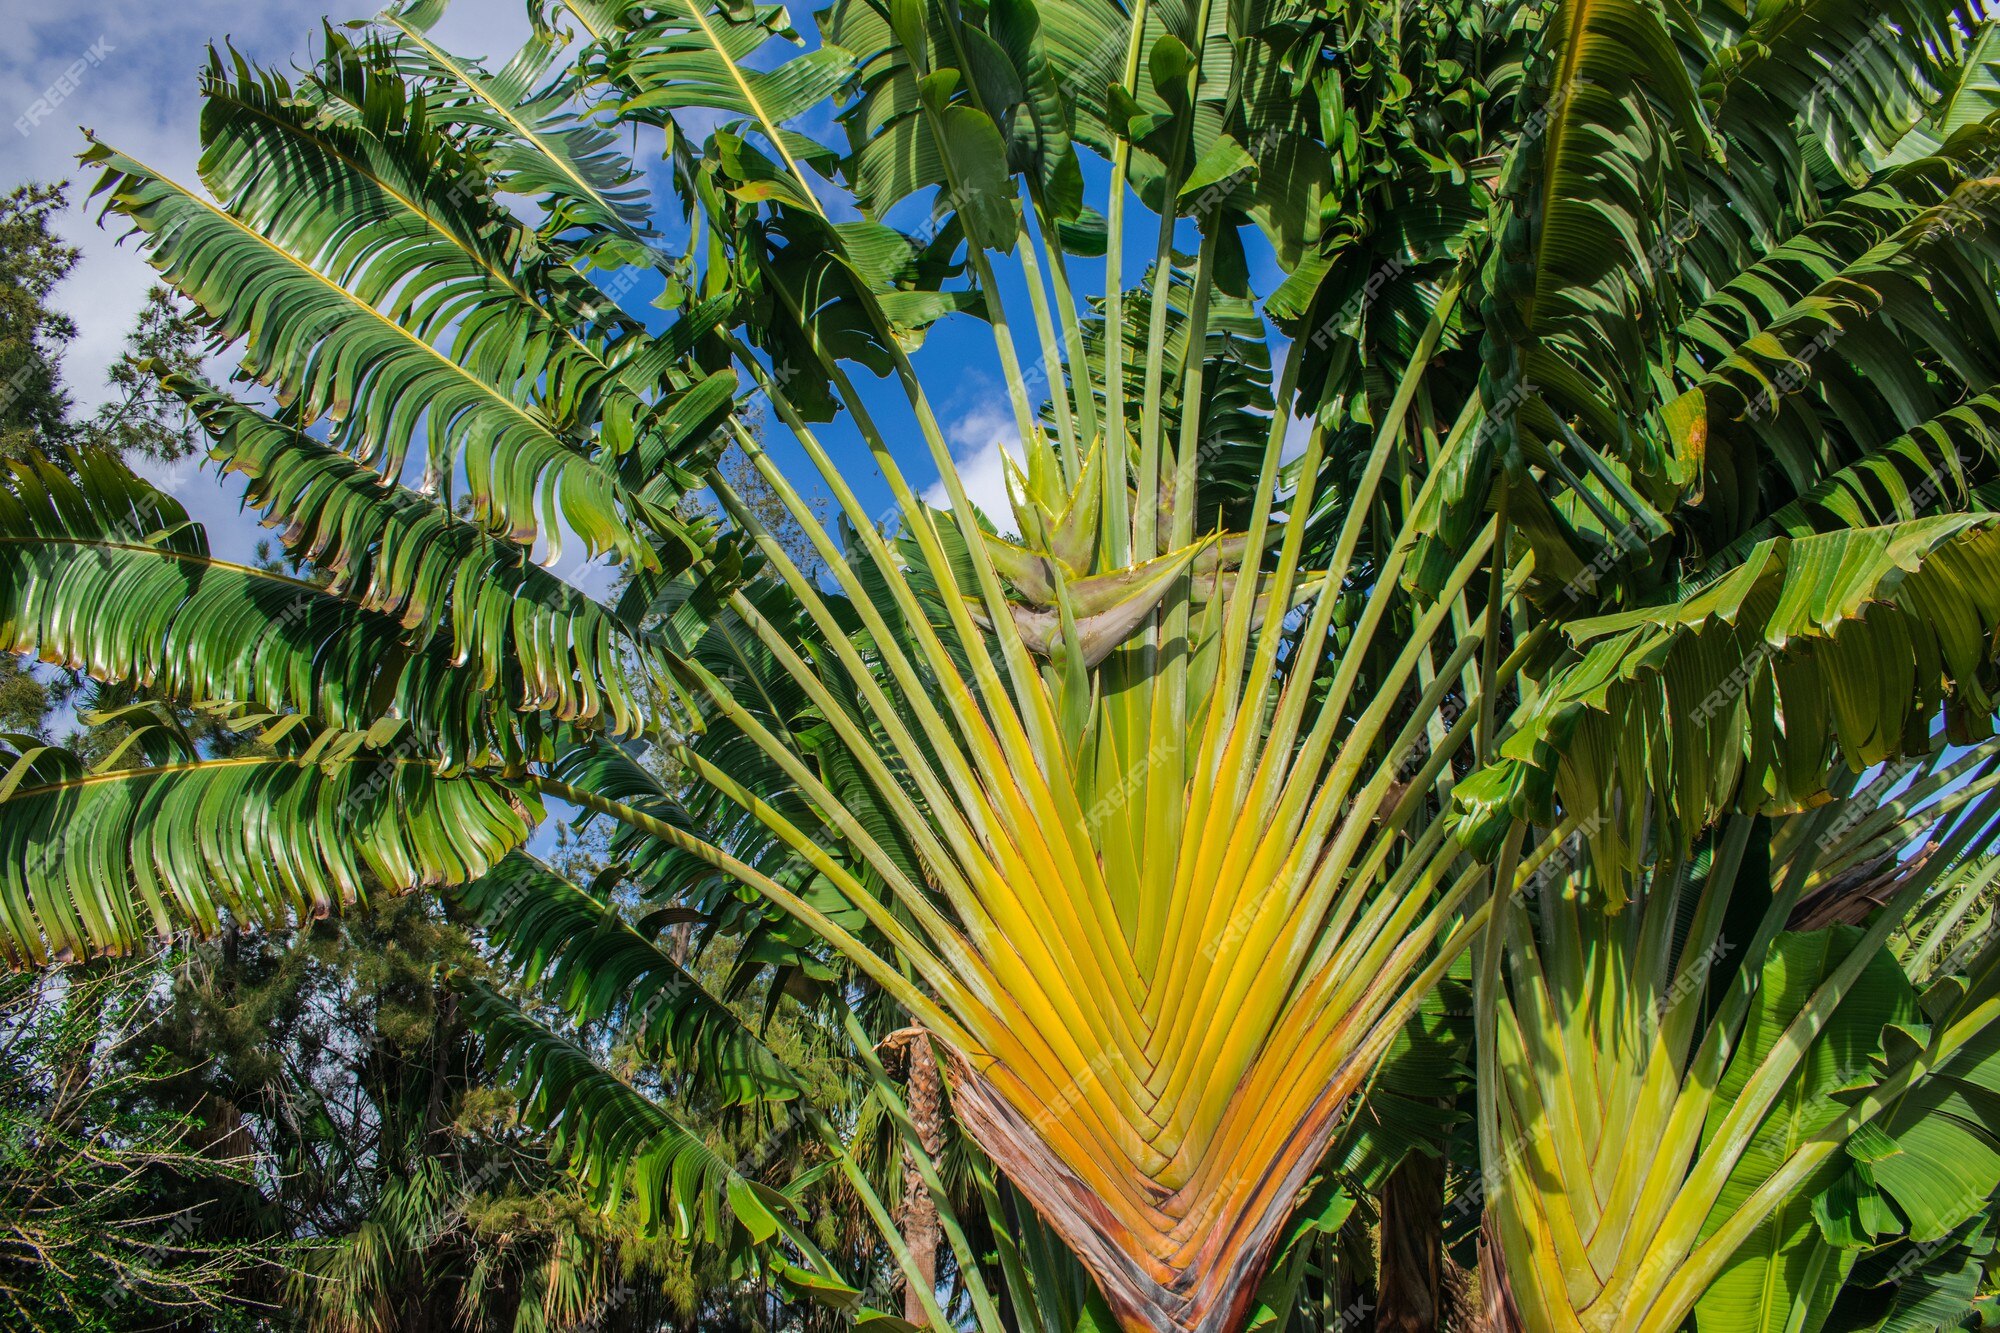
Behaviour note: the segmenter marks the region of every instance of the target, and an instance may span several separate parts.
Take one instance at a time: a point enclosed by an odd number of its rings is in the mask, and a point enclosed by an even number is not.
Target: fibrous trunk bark
[[[1504,1257],[1500,1249],[1497,1231],[1489,1217],[1483,1221],[1479,1249],[1479,1275],[1481,1292],[1482,1320],[1477,1333],[1527,1333],[1513,1300]]]
[[[899,1227],[926,1293],[935,1289],[937,1251],[941,1237],[938,1208],[923,1178],[916,1159],[906,1144],[903,1153],[903,1191]],[[928,1033],[916,1030],[907,1042],[908,1071],[905,1094],[906,1105],[923,1151],[935,1161],[943,1145],[941,1081]],[[914,1283],[908,1283],[904,1294],[904,1319],[920,1326],[928,1323],[921,1292]]]
[[[1380,1228],[1379,1293],[1376,1320],[1377,1333],[1434,1333],[1439,1328],[1442,1305],[1442,1226],[1444,1195],[1444,1169],[1442,1159],[1414,1151],[1393,1170],[1383,1188]]]

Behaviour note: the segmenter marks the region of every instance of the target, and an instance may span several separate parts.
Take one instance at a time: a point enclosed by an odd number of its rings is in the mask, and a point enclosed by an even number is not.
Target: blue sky
[[[289,65],[319,30],[322,5],[288,0],[181,0],[168,4],[118,0],[69,0],[19,11],[10,25],[15,39],[0,49],[0,189],[30,180],[72,180],[72,208],[59,229],[82,250],[82,258],[53,301],[74,319],[79,333],[65,360],[65,377],[81,411],[103,397],[107,367],[118,354],[154,277],[132,240],[120,245],[121,226],[99,226],[84,201],[95,180],[75,163],[85,129],[183,182],[194,182],[199,108],[197,81],[209,41],[228,41],[256,62]],[[230,558],[245,558],[265,532],[238,505],[242,488],[193,459],[150,471],[151,478],[174,492],[207,527],[214,550]],[[470,51],[509,49],[529,31],[522,7],[510,4],[464,5],[444,21],[444,38]],[[226,352],[210,369],[219,379],[234,357]]]
[[[71,180],[73,205],[58,229],[83,255],[53,300],[78,325],[64,367],[79,412],[87,412],[104,396],[106,371],[120,350],[155,276],[134,241],[120,242],[121,225],[99,226],[86,198],[95,181],[75,163],[86,129],[185,184],[197,184],[199,77],[209,42],[228,42],[254,63],[287,67],[304,59],[318,35],[322,14],[339,21],[352,15],[323,9],[319,0],[183,0],[171,5],[127,0],[78,0],[22,14],[0,56],[0,190],[28,181]],[[998,457],[1018,442],[991,338],[983,324],[962,318],[935,332],[917,357],[969,490],[981,507],[1001,518],[1006,507]],[[204,524],[217,555],[247,561],[267,531],[241,506],[241,479],[225,479],[199,459],[144,469]],[[525,12],[517,0],[457,0],[432,35],[457,54],[503,62],[529,34]],[[913,487],[936,494],[934,465],[894,384],[855,371]],[[844,418],[821,431],[847,479],[871,513],[886,513],[891,494]],[[808,493],[823,493],[799,448],[768,412],[765,444]],[[556,572],[593,592],[612,580],[608,567],[583,565],[581,543],[572,543]],[[1016,283],[1009,302],[1028,360],[1035,356],[1025,293]],[[623,302],[634,314],[657,315],[644,304],[658,288],[638,285]],[[894,219],[910,229],[921,224],[927,205],[912,199]],[[211,379],[225,380],[235,358],[227,348],[210,366]],[[1134,240],[1144,255],[1151,247],[1149,219],[1135,220]],[[553,826],[544,826],[534,845],[545,853],[552,847]],[[831,141],[833,128],[825,123],[799,127]],[[657,156],[658,144],[640,141],[636,157]],[[1098,276],[1086,268],[1077,281],[1095,288]]]
[[[118,353],[153,277],[134,242],[119,243],[120,227],[100,227],[83,202],[93,182],[75,163],[85,128],[183,182],[194,183],[199,105],[197,78],[209,41],[227,41],[255,62],[287,66],[305,57],[324,14],[338,21],[348,15],[311,0],[185,0],[171,5],[123,0],[79,0],[35,9],[15,20],[15,40],[0,48],[0,189],[31,180],[72,179],[75,203],[60,230],[84,255],[54,300],[78,325],[64,371],[79,408],[87,411],[104,393],[106,370]],[[1001,500],[998,451],[1016,439],[989,335],[977,324],[964,320],[936,335],[920,357],[932,385],[942,386],[935,404],[977,497],[991,507]],[[151,472],[205,523],[218,554],[243,559],[264,533],[239,506],[240,487],[191,460]],[[516,0],[458,0],[434,33],[449,50],[500,62],[528,35],[525,13]],[[890,496],[849,429],[838,423],[824,434],[862,498],[879,512]],[[936,471],[913,429],[894,432],[898,455],[918,489],[935,483]],[[768,443],[801,481],[806,462],[774,423]],[[604,576],[568,554],[559,572],[589,588]],[[220,379],[234,358],[226,351],[210,369]],[[639,313],[648,291],[626,301]]]
[[[367,11],[373,0],[363,0],[353,13],[322,9],[323,0],[184,0],[172,5],[126,0],[76,0],[40,8],[15,22],[16,41],[0,48],[1,188],[28,180],[73,179],[75,204],[61,229],[84,256],[55,299],[80,329],[66,361],[67,379],[80,408],[87,411],[104,393],[105,370],[116,357],[153,277],[134,242],[119,243],[119,226],[99,227],[83,201],[94,182],[75,163],[85,129],[185,183],[196,184],[198,77],[209,41],[229,42],[253,62],[287,67],[303,61],[318,35],[322,14],[337,22]],[[916,358],[970,495],[989,515],[1008,526],[1000,454],[1019,445],[992,337],[980,321],[957,316],[935,329]],[[240,505],[241,486],[194,459],[149,471],[205,524],[218,555],[245,559],[264,533]],[[521,0],[456,0],[432,34],[449,50],[499,65],[526,38],[530,29]],[[853,371],[912,488],[941,503],[936,467],[897,386]],[[888,512],[892,496],[845,417],[819,433],[871,515]],[[1024,364],[1038,355],[1030,307],[1017,264],[996,256],[1002,291]],[[772,414],[767,414],[766,445],[804,492],[824,494],[805,457]],[[1134,203],[1127,225],[1128,283],[1138,280],[1152,251],[1156,220]],[[570,542],[556,572],[593,592],[610,584],[608,568],[585,566],[581,543]],[[1072,277],[1081,292],[1102,290],[1102,263],[1072,260]],[[927,218],[928,201],[913,197],[888,220],[914,231]],[[1267,290],[1277,276],[1252,228],[1245,237]],[[1103,162],[1085,157],[1089,193],[1100,205],[1108,172]],[[646,306],[657,280],[636,286],[623,303],[635,313],[665,318]],[[657,166],[660,143],[650,130],[632,145],[638,163]],[[823,119],[795,127],[833,143],[837,130]],[[210,367],[220,381],[234,361],[227,350]],[[813,41],[809,12],[793,10],[794,23]],[[684,127],[699,136],[711,122],[688,117]],[[760,64],[785,49],[776,43],[755,57]],[[827,202],[852,214],[831,191]]]

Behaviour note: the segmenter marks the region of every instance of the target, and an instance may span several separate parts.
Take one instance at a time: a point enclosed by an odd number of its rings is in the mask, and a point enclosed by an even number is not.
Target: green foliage
[[[30,184],[16,187],[0,200],[0,307],[0,451],[13,460],[47,452],[66,436],[69,399],[60,382],[60,356],[63,345],[76,334],[73,321],[47,304],[55,286],[74,264],[78,253],[50,230],[50,220],[67,202],[61,185]]]
[[[23,727],[0,787],[0,942],[22,961],[134,949],[144,934],[275,929],[413,888],[446,888],[490,948],[485,972],[443,939],[484,1064],[520,1094],[519,1124],[581,1182],[479,1204],[585,1256],[540,1278],[463,1247],[438,1117],[417,1118],[322,1266],[327,1327],[380,1326],[431,1271],[576,1322],[630,1247],[724,1323],[760,1292],[810,1319],[950,1319],[1232,1330],[1248,1319],[1344,1321],[1375,1192],[1420,1164],[1484,1212],[1490,1300],[1532,1328],[1831,1327],[1959,1316],[1989,1284],[1988,967],[1992,752],[1993,672],[1992,394],[2000,374],[2000,252],[1991,243],[1991,19],[1964,4],[1187,4],[838,2],[809,45],[769,6],[576,0],[493,69],[442,50],[425,0],[336,31],[291,74],[217,51],[205,73],[198,185],[95,142],[101,197],[192,311],[150,313],[96,438],[169,454],[191,415],[287,550],[248,568],[217,561],[184,511],[70,433],[50,375],[41,445],[0,492],[0,620],[10,647],[97,677],[87,759]],[[972,513],[918,351],[951,316],[991,338],[1018,434],[1006,513]],[[33,312],[66,261],[23,194],[22,364],[50,365],[61,325]],[[602,842],[603,863],[560,874],[522,849],[547,802]],[[229,348],[277,407],[238,403],[191,372],[197,335]],[[815,425],[845,416],[897,502],[890,525]],[[572,539],[621,568],[613,606],[541,569]],[[951,506],[924,504],[900,467],[906,437],[930,451]],[[953,1123],[924,1104],[914,1050],[943,1061]],[[663,208],[623,132],[662,147]],[[788,439],[769,452],[741,396],[755,389]],[[1902,1243],[1934,1247],[1897,1275],[1877,1261]],[[617,308],[642,282],[664,317]],[[906,1097],[877,1052],[904,1051]]]
[[[121,967],[100,966],[55,976],[11,976],[0,993],[0,1195],[7,1201],[0,1227],[0,1306],[8,1326],[39,1333],[68,1328],[100,1333],[146,1328],[248,1328],[248,1321],[231,1299],[240,1283],[271,1258],[230,1231],[225,1200],[250,1182],[255,1164],[207,1135],[203,1123],[168,1093],[172,1064],[158,1045],[148,1000],[164,980],[161,967],[149,961]]]

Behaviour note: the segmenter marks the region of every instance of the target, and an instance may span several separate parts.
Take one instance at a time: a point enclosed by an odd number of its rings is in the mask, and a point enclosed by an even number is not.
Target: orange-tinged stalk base
[[[1024,1113],[957,1051],[947,1049],[954,1112],[971,1135],[1091,1273],[1122,1328],[1137,1333],[1235,1333],[1247,1317],[1286,1220],[1322,1157],[1361,1075],[1345,1071],[1326,1086],[1275,1152],[1260,1160],[1226,1164],[1231,1169],[1196,1173],[1196,1183],[1178,1192],[1160,1191],[1159,1213],[1174,1220],[1170,1228],[1142,1233],[1120,1222],[1102,1200],[1051,1148],[1033,1113]]]

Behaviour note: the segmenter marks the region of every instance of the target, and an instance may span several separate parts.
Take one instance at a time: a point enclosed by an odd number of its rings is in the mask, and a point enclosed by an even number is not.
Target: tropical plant
[[[1960,1266],[2000,1180],[1991,1131],[1993,1027],[1983,1011],[1996,954],[1987,931],[1957,929],[1992,881],[1990,857],[1963,858],[1967,846],[1993,838],[1994,742],[1947,763],[1940,754],[1885,770],[1844,800],[1778,820],[1738,813],[1686,853],[1630,878],[1634,901],[1616,916],[1599,910],[1606,872],[1573,839],[1548,841],[1527,890],[1498,911],[1486,961],[1491,1049],[1482,1048],[1481,1131],[1503,1289],[1492,1294],[1522,1328],[1611,1329],[1709,1329],[1872,1328],[1890,1312],[1860,1289],[1872,1254],[1912,1304],[1928,1302],[1935,1327],[1955,1327],[1973,1311],[1977,1271],[1956,1272],[1946,1291],[1907,1281]]]
[[[67,1328],[105,1333],[138,1328],[239,1328],[233,1295],[261,1257],[219,1223],[215,1201],[244,1186],[254,1165],[208,1137],[199,1118],[178,1109],[160,1092],[167,1079],[148,1033],[146,997],[162,978],[156,960],[100,965],[67,974],[11,975],[0,990],[0,1197],[6,1198],[5,1222],[0,1224],[0,1306],[8,1326],[38,1333]]]
[[[72,270],[80,253],[56,234],[50,224],[69,204],[68,184],[29,183],[0,196],[0,392],[0,451],[10,458],[53,456],[65,447],[102,447],[131,456],[172,460],[194,452],[199,432],[185,404],[161,389],[157,369],[192,371],[199,368],[199,330],[171,290],[157,285],[148,291],[138,322],[107,376],[117,395],[87,418],[71,420],[72,394],[62,380],[62,358],[77,331],[73,321],[50,303],[55,289]]]
[[[1751,1243],[1790,1247],[1803,1200],[1829,1253],[1969,1224],[1973,1211],[1908,1208],[1878,1154],[1977,1066],[1985,983],[1898,972],[1938,1005],[1921,1037],[1881,950],[1937,880],[1927,863],[1856,929],[1790,919],[1836,864],[1799,818],[1864,768],[1977,738],[1993,714],[2000,536],[1988,507],[2000,367],[1987,16],[1973,4],[1352,4],[840,0],[796,54],[785,12],[756,5],[573,0],[497,71],[444,51],[426,0],[336,32],[297,80],[218,54],[205,77],[200,191],[98,143],[101,194],[275,407],[174,378],[253,505],[331,585],[218,561],[180,507],[99,454],[14,469],[0,498],[0,618],[12,646],[183,702],[223,703],[263,744],[223,758],[166,724],[134,732],[148,766],[92,772],[55,750],[21,747],[0,793],[0,950],[25,963],[137,948],[147,934],[328,912],[374,885],[461,893],[526,979],[577,1021],[618,1023],[670,1077],[652,1091],[489,988],[472,999],[490,1049],[602,1199],[725,1248],[781,1291],[886,1318],[811,1228],[813,1171],[774,1187],[677,1111],[699,1097],[802,1127],[869,1217],[926,1321],[1025,1322],[1222,1331],[1274,1311],[1348,1213],[1334,1144],[1436,984],[1485,932],[1473,975],[1491,1312],[1541,1327],[1667,1327],[1727,1304]],[[950,1265],[911,1252],[852,1122],[801,1094],[796,1071],[662,944],[662,929],[727,920],[768,1003],[815,1002],[938,1216]],[[965,491],[927,358],[970,323],[987,329],[1016,430],[1005,515],[982,515]],[[520,852],[550,802],[619,825],[615,854],[662,909],[637,923]],[[1766,1150],[1780,1101],[1881,1041],[1872,1091]],[[955,1141],[905,1103],[875,1048],[908,1024],[943,1064]],[[1667,1023],[1632,1025],[1687,975],[1729,904],[1750,912],[1740,968]],[[813,549],[806,569],[716,463],[733,443]],[[576,541],[626,570],[617,604],[599,603],[544,569]],[[660,143],[669,208],[655,211],[613,128]],[[1586,1131],[1674,1146],[1640,1186]],[[1529,914],[1516,898],[1580,831],[1589,850]],[[1509,1132],[1546,1126],[1566,1158],[1510,1167]],[[743,419],[763,399],[801,469],[781,467]],[[1561,1058],[1617,1050],[1586,1094]],[[1622,1137],[1642,1092],[1670,1135]],[[894,504],[885,521],[860,487],[862,449]],[[1944,831],[1949,865],[1985,827],[1969,816]],[[615,298],[654,290],[669,319],[626,314]],[[924,503],[910,469],[936,469],[947,507]],[[1773,842],[1762,881],[1741,871],[1757,838]],[[638,761],[664,749],[684,789]],[[705,485],[726,522],[690,517]],[[1844,1151],[1856,1179],[1814,1174]]]
[[[0,200],[0,236],[5,236],[5,264],[0,269],[0,380],[7,388],[0,402],[2,447],[10,458],[44,451],[67,435],[68,397],[60,383],[60,349],[75,334],[74,323],[47,304],[52,290],[74,264],[77,253],[51,230],[50,219],[67,201],[61,186],[32,184],[15,188]]]

